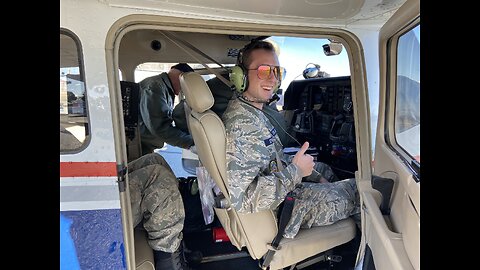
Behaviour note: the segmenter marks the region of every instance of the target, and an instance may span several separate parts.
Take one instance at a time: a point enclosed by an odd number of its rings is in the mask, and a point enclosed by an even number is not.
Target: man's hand
[[[302,175],[302,177],[309,176],[312,172],[314,165],[313,157],[310,155],[305,153],[309,146],[309,142],[305,142],[302,146],[300,150],[296,153],[292,161],[292,163],[296,165],[300,168]]]

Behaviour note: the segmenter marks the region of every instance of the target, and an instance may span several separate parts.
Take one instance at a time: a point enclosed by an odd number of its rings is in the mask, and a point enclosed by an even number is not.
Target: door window
[[[400,36],[397,49],[397,69],[396,88],[395,111],[395,138],[399,146],[413,158],[420,163],[420,25],[417,26]]]
[[[85,82],[81,62],[81,52],[78,39],[75,38],[73,34],[67,31],[61,31],[60,36],[60,152],[70,152],[80,150],[86,141],[89,135],[89,129],[86,106]]]

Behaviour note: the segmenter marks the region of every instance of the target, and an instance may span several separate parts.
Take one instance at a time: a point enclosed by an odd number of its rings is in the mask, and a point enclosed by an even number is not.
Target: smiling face
[[[250,60],[247,66],[246,66],[248,74],[248,87],[244,94],[249,100],[257,101],[253,105],[259,108],[262,108],[264,103],[268,101],[273,95],[274,91],[278,85],[278,81],[272,71],[268,78],[263,80],[258,77],[257,72],[257,68],[261,65],[279,66],[278,58],[275,52],[262,49],[257,49],[252,51],[249,57]]]

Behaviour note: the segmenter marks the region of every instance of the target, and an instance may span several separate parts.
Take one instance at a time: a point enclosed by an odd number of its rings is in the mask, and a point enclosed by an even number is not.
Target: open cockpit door
[[[379,38],[380,80],[380,100],[379,115],[375,147],[373,179],[371,190],[365,187],[361,189],[363,208],[362,219],[363,237],[362,241],[363,269],[389,270],[396,269],[420,269],[420,82],[420,15],[419,0],[408,0],[381,29]],[[378,197],[373,189],[379,190],[382,196]]]

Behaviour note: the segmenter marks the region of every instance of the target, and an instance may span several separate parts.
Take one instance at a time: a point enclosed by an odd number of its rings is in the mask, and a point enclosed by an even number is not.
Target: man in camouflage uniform
[[[139,83],[141,91],[139,110],[139,128],[141,136],[142,152],[144,154],[152,153],[157,148],[162,148],[165,142],[171,145],[186,149],[191,148],[194,144],[192,136],[173,125],[173,113],[175,96],[179,94],[181,88],[179,80],[179,76],[184,72],[193,72],[193,69],[187,64],[181,63],[171,67],[168,73],[165,72],[158,75],[146,78]]]
[[[295,156],[287,156],[283,154],[283,147],[276,130],[262,111],[264,104],[270,99],[281,80],[278,57],[270,43],[263,41],[248,44],[243,51],[243,59],[239,61],[247,73],[248,86],[241,96],[231,101],[222,117],[225,125],[227,138],[227,170],[228,188],[231,198],[232,205],[238,212],[251,213],[269,209],[275,211],[289,192],[293,191],[296,199],[291,218],[283,235],[287,238],[293,238],[301,227],[306,228],[331,224],[335,222],[360,212],[358,192],[354,178],[336,182],[336,177],[329,166],[323,163],[313,161],[313,157],[305,153],[309,146],[307,141]],[[312,182],[301,182],[303,177]]]
[[[133,161],[128,164],[128,172],[131,206],[134,227],[138,225],[143,221],[143,226],[148,233],[148,243],[154,251],[156,266],[156,270],[171,269],[179,270],[184,269],[189,269],[186,265],[185,258],[183,252],[183,236],[182,232],[184,223],[185,215],[184,207],[181,195],[178,188],[178,181],[170,167],[163,157],[156,153],[152,153],[143,156]]]

